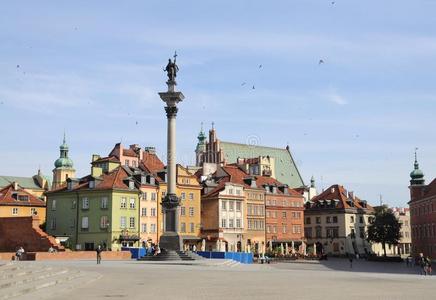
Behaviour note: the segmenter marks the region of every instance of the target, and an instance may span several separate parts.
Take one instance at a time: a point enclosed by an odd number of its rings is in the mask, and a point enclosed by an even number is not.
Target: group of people
[[[146,250],[147,255],[152,256],[156,256],[161,253],[161,250],[158,244],[152,243],[151,242],[149,246],[146,245],[148,244],[144,241],[142,245]]]

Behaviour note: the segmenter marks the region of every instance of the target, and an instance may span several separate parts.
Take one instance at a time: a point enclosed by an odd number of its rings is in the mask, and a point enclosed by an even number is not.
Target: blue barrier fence
[[[142,257],[146,255],[147,252],[145,248],[139,247],[140,248],[126,247],[122,247],[121,250],[124,251],[130,251],[132,260],[133,259],[137,259]]]
[[[196,253],[201,256],[206,258],[215,259],[230,259],[246,264],[252,264],[253,262],[253,253],[235,252],[221,252],[197,251]]]

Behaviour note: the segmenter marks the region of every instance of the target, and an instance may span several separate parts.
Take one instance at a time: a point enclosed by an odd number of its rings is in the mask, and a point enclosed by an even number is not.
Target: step
[[[6,280],[1,280],[0,283],[0,289],[2,289],[14,286],[21,285],[26,285],[32,282],[41,280],[46,279],[51,277],[55,277],[69,273],[68,272],[68,270],[62,269],[61,270],[57,270],[46,272],[41,273],[43,274],[38,274],[42,272],[31,273],[33,272],[27,272],[26,275],[17,277],[13,277],[9,278]]]
[[[72,281],[78,278],[83,276],[81,271],[71,271],[67,270],[67,272],[60,274],[59,273],[55,276],[50,276],[43,278],[39,278],[24,285],[13,285],[6,288],[1,288],[0,300],[9,299],[13,297],[21,296],[29,294],[42,289],[55,286],[62,283],[67,283]]]

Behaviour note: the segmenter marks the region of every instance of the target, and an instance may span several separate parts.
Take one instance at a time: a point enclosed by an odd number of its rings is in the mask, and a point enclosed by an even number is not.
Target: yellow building
[[[57,189],[65,183],[68,178],[75,178],[75,170],[73,167],[73,162],[68,156],[69,148],[66,142],[65,135],[64,133],[63,143],[60,147],[60,157],[55,161],[54,166],[55,164],[55,169],[53,169],[53,178],[52,189]]]
[[[14,182],[0,190],[0,217],[23,217],[27,216],[38,215],[40,220],[40,224],[45,223],[46,211],[46,205],[44,200],[38,198],[28,192],[16,182]]]
[[[184,249],[191,248],[194,244],[199,249],[201,242],[200,233],[201,235],[201,187],[195,175],[191,173],[184,167],[177,165],[177,178],[176,195],[180,198],[179,215],[179,219],[178,232],[183,241]],[[157,206],[159,219],[158,226],[158,240],[163,232],[163,223],[162,198],[165,197],[167,189],[167,182],[162,180],[159,183],[159,205]],[[167,176],[162,176],[163,179]]]
[[[26,191],[38,198],[45,200],[44,194],[50,189],[51,183],[48,177],[44,176],[39,169],[37,174],[31,177],[4,176],[0,176],[0,190],[9,185],[14,182],[15,182]]]

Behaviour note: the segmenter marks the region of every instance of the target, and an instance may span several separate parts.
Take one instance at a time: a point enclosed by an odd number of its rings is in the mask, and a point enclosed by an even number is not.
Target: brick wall
[[[64,251],[64,247],[56,243],[56,241],[53,237],[48,235],[39,228],[40,220],[38,216],[31,216],[29,217],[12,217],[0,218],[0,252],[15,252],[18,247],[22,246],[26,252],[48,251],[51,246],[58,251]]]
[[[63,252],[52,253],[44,252],[32,252],[26,254],[25,260],[36,260],[40,261],[51,260],[96,260],[96,251],[65,251]],[[131,255],[130,251],[102,251],[102,260],[131,260]],[[0,253],[0,260],[12,260],[12,257],[15,256],[15,252],[6,252],[4,253]]]

